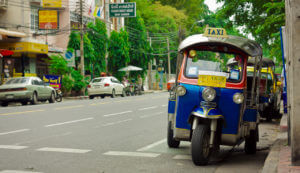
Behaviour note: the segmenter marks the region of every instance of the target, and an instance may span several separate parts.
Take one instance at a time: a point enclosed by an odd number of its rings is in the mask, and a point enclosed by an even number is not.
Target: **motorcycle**
[[[62,91],[60,89],[56,88],[55,91],[56,89],[56,94],[55,99],[57,102],[61,102],[62,100]]]

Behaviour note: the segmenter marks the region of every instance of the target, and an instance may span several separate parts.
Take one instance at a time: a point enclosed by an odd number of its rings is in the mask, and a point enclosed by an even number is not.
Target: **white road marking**
[[[177,155],[173,157],[173,159],[178,160],[192,160],[191,157],[191,155]]]
[[[0,136],[3,135],[11,134],[15,133],[26,132],[24,131],[29,131],[29,129],[21,129],[19,130],[12,131],[6,132],[4,132],[0,133]]]
[[[153,106],[151,107],[141,108],[137,110],[141,110],[139,111],[143,110],[153,109],[157,108],[157,106]]]
[[[146,118],[151,117],[165,113],[166,112],[158,112],[156,113],[155,113],[147,115],[140,116],[140,118]]]
[[[13,149],[18,150],[28,148],[27,146],[23,146],[11,145],[0,145],[0,149]]]
[[[111,102],[101,102],[99,103],[94,103],[89,105],[94,106],[95,106],[103,104],[113,103]]]
[[[136,151],[146,151],[156,146],[166,142],[167,140],[166,139],[162,139],[162,140],[156,142],[141,148]]]
[[[105,124],[102,126],[109,126],[119,124],[125,122],[133,120],[131,119],[127,119],[123,120],[115,122]]]
[[[162,105],[162,107],[166,107],[168,105],[166,104],[164,105]]]
[[[82,154],[92,151],[90,150],[77,149],[69,148],[53,148],[46,147],[42,148],[36,150],[38,151],[42,151],[53,152],[57,152],[72,153],[77,153]]]
[[[91,120],[95,118],[92,117],[88,118],[82,119],[70,121],[58,123],[47,125],[43,126],[46,127],[50,127],[62,125],[68,124],[75,123],[83,121]]]
[[[41,172],[26,171],[14,170],[13,170],[2,170],[4,171],[0,171],[0,173],[43,173]]]
[[[124,114],[132,112],[133,111],[125,111],[123,112],[115,113],[104,115],[104,117],[108,117],[111,116]]]
[[[148,153],[134,152],[130,152],[114,151],[109,151],[103,154],[105,155],[120,156],[125,156],[140,157],[150,157],[155,158],[153,157],[157,157],[161,154],[153,153]]]

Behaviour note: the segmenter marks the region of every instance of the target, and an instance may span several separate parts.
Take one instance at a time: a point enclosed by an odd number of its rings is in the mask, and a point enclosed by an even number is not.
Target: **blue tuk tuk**
[[[168,111],[168,125],[167,142],[169,147],[174,148],[179,147],[181,141],[191,141],[191,151],[192,159],[195,165],[204,165],[208,164],[212,153],[218,151],[221,145],[236,146],[245,140],[245,152],[253,155],[256,151],[256,144],[258,140],[258,129],[259,115],[258,111],[259,87],[259,73],[262,57],[262,49],[259,44],[254,41],[244,38],[235,36],[227,35],[225,29],[207,27],[204,34],[191,35],[181,42],[178,50],[182,56],[177,59],[177,65],[180,64],[176,77],[175,89],[170,92]],[[247,61],[250,56],[255,58],[254,71],[254,76],[251,81],[247,81]],[[237,62],[228,67],[228,61],[233,60]]]

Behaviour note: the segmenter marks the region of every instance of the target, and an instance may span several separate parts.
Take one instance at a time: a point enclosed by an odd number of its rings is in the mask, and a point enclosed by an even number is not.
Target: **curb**
[[[280,132],[287,132],[288,130],[287,120],[287,116],[288,115],[284,114],[281,119],[280,124]]]
[[[264,165],[261,173],[277,173],[278,169],[279,158],[281,147],[286,141],[285,139],[276,139],[276,140],[272,146],[268,155],[264,163]]]

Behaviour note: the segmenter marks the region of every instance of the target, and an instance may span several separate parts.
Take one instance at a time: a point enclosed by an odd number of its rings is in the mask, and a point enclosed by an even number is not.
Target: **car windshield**
[[[92,83],[96,83],[101,82],[105,79],[103,78],[95,78],[97,79],[93,79],[92,82]]]
[[[28,82],[30,80],[27,78],[14,78],[9,80],[4,84],[8,85],[13,84],[23,84]]]
[[[243,62],[239,55],[233,54],[224,53],[208,51],[195,51],[194,54],[196,54],[194,57],[188,56],[185,71],[185,76],[189,78],[198,78],[198,75],[207,75],[224,76],[226,77],[226,81],[234,82],[238,82],[241,80],[242,76],[242,66]],[[235,59],[235,63],[232,64],[228,66],[227,63],[230,59]]]

